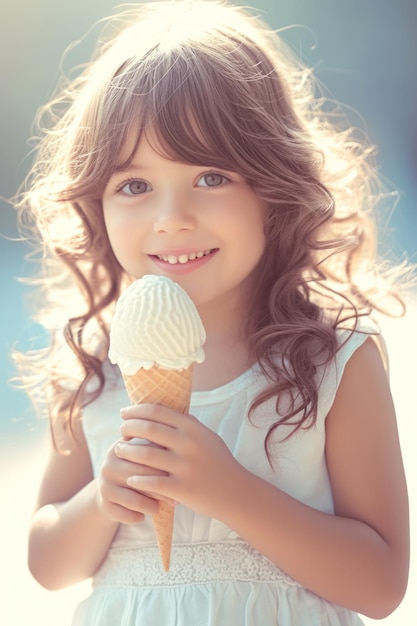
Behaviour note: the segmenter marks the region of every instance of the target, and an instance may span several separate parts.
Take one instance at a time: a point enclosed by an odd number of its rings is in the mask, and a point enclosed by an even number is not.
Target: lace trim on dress
[[[301,586],[297,582],[266,558],[243,541],[212,542],[183,544],[174,544],[172,547],[170,571],[164,572],[161,563],[158,548],[154,546],[122,547],[111,548],[105,561],[94,579],[94,587],[107,586],[142,587],[165,587],[191,584],[244,581],[248,582],[277,583],[293,586]]]

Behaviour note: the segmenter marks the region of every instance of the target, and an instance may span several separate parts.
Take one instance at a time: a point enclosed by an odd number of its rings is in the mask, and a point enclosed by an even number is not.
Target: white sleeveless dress
[[[121,525],[105,560],[92,582],[92,593],[77,607],[72,626],[357,626],[363,623],[357,614],[328,602],[306,589],[246,543],[232,530],[217,520],[201,516],[180,504],[176,507],[170,571],[166,574],[162,568],[151,520],[134,525]],[[309,506],[330,514],[334,513],[332,494],[325,459],[325,419],[331,407],[346,364],[352,354],[366,340],[367,334],[355,332],[338,352],[334,361],[318,374],[323,379],[320,387],[318,418],[315,427],[297,433],[284,442],[276,444],[275,469],[271,468],[264,451],[264,439],[268,425],[274,420],[274,402],[269,402],[259,407],[251,424],[247,416],[252,400],[265,385],[265,380],[256,366],[233,381],[217,389],[192,393],[190,413],[222,437],[238,461],[248,469]],[[107,383],[105,391],[98,400],[85,409],[84,427],[95,474],[98,472],[107,450],[120,436],[119,408],[130,405],[120,377]],[[350,336],[347,331],[339,331],[341,343]],[[281,440],[286,433],[283,427],[278,429]]]

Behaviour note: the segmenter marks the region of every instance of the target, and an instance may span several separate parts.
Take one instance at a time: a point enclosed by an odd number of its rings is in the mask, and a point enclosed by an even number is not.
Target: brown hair
[[[42,245],[43,257],[39,282],[42,306],[38,317],[52,333],[50,349],[34,355],[36,370],[42,364],[42,380],[36,380],[36,389],[47,397],[52,421],[69,426],[83,407],[101,393],[105,380],[103,369],[108,347],[108,321],[126,278],[109,245],[101,210],[101,196],[126,144],[132,145],[131,159],[142,133],[151,128],[168,156],[184,162],[218,167],[241,174],[269,208],[266,251],[257,270],[259,274],[248,317],[250,347],[272,384],[255,402],[254,406],[276,395],[286,389],[293,397],[293,409],[271,425],[271,431],[280,423],[290,422],[297,428],[314,424],[319,394],[315,377],[318,365],[330,361],[338,348],[335,329],[344,325],[354,330],[358,315],[380,306],[378,297],[390,289],[375,261],[375,231],[372,213],[380,192],[375,172],[369,163],[371,152],[355,140],[353,130],[336,130],[322,111],[322,100],[309,70],[294,58],[282,41],[249,11],[220,2],[156,2],[137,6],[109,21],[111,33],[100,46],[91,63],[42,111],[43,129],[27,190],[18,203],[22,222],[28,219]],[[65,345],[70,347],[79,370],[69,366]],[[278,351],[285,358],[276,360]],[[68,301],[73,311],[68,315]]]

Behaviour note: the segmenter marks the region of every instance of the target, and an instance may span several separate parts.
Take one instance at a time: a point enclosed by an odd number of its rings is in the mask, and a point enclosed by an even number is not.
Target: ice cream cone
[[[128,286],[117,301],[110,328],[109,359],[120,368],[130,400],[132,404],[147,403],[164,405],[184,413],[188,413],[191,393],[193,363],[203,363],[205,356],[203,347],[206,337],[205,330],[195,305],[185,290],[176,283],[167,277],[155,275],[145,275]],[[158,513],[153,516],[154,527],[164,569],[168,571],[169,567],[173,529],[174,507],[160,500]]]
[[[147,403],[164,405],[186,414],[189,409],[191,392],[193,364],[182,370],[168,370],[155,366],[147,370],[142,368],[132,375],[122,374],[131,404]],[[153,523],[159,550],[163,567],[165,571],[169,570],[174,518],[175,507],[161,500],[158,511],[153,517]]]

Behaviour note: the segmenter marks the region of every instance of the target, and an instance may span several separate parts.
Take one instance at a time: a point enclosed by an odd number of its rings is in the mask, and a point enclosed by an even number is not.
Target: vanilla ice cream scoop
[[[109,357],[111,362],[118,365],[123,374],[132,375],[142,368],[148,370],[155,366],[165,369],[182,370],[187,368],[193,363],[201,363],[204,359],[203,345],[207,337],[196,307],[186,292],[176,283],[167,277],[151,275],[146,275],[131,284],[123,293],[117,302],[115,312],[111,323]]]

